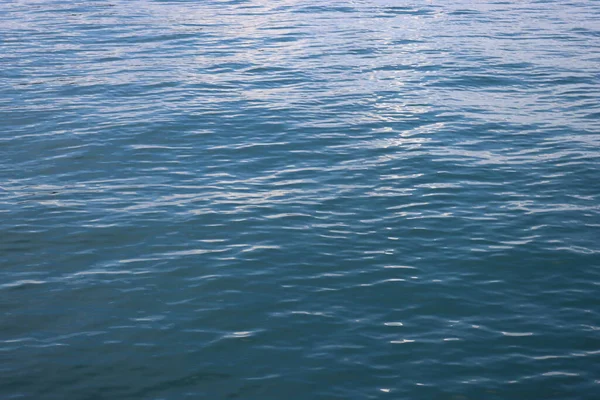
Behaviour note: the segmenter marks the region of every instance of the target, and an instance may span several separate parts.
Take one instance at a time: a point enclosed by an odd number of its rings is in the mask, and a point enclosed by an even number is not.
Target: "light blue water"
[[[600,391],[600,1],[335,0],[141,1],[3,0],[0,4],[0,393],[2,399],[474,399],[599,399]]]

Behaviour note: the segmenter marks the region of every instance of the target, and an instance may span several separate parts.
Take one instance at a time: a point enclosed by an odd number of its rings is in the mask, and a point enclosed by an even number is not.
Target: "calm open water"
[[[0,399],[450,399],[600,399],[600,1],[349,0],[133,1],[2,0],[0,8]]]

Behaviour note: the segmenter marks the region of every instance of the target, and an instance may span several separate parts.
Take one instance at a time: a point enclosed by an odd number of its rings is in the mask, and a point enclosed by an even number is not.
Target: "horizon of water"
[[[600,174],[600,3],[596,1],[339,0],[123,1],[13,0],[0,3],[0,399],[451,399],[597,399],[600,393]]]

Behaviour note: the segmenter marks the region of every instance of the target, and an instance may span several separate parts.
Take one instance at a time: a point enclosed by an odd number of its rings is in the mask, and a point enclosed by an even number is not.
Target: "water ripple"
[[[330,2],[239,0],[216,1],[158,0],[109,1],[17,0],[0,4],[0,126],[0,256],[2,383],[2,398],[216,398],[369,399],[380,398],[593,399],[598,390],[598,317],[600,197],[597,172],[600,166],[599,4],[589,1],[449,1],[335,0]]]

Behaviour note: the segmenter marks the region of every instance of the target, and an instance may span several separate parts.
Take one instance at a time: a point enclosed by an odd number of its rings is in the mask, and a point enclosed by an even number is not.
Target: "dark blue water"
[[[0,8],[0,398],[5,399],[472,399],[600,399],[600,1],[337,0],[131,1],[2,0]]]

